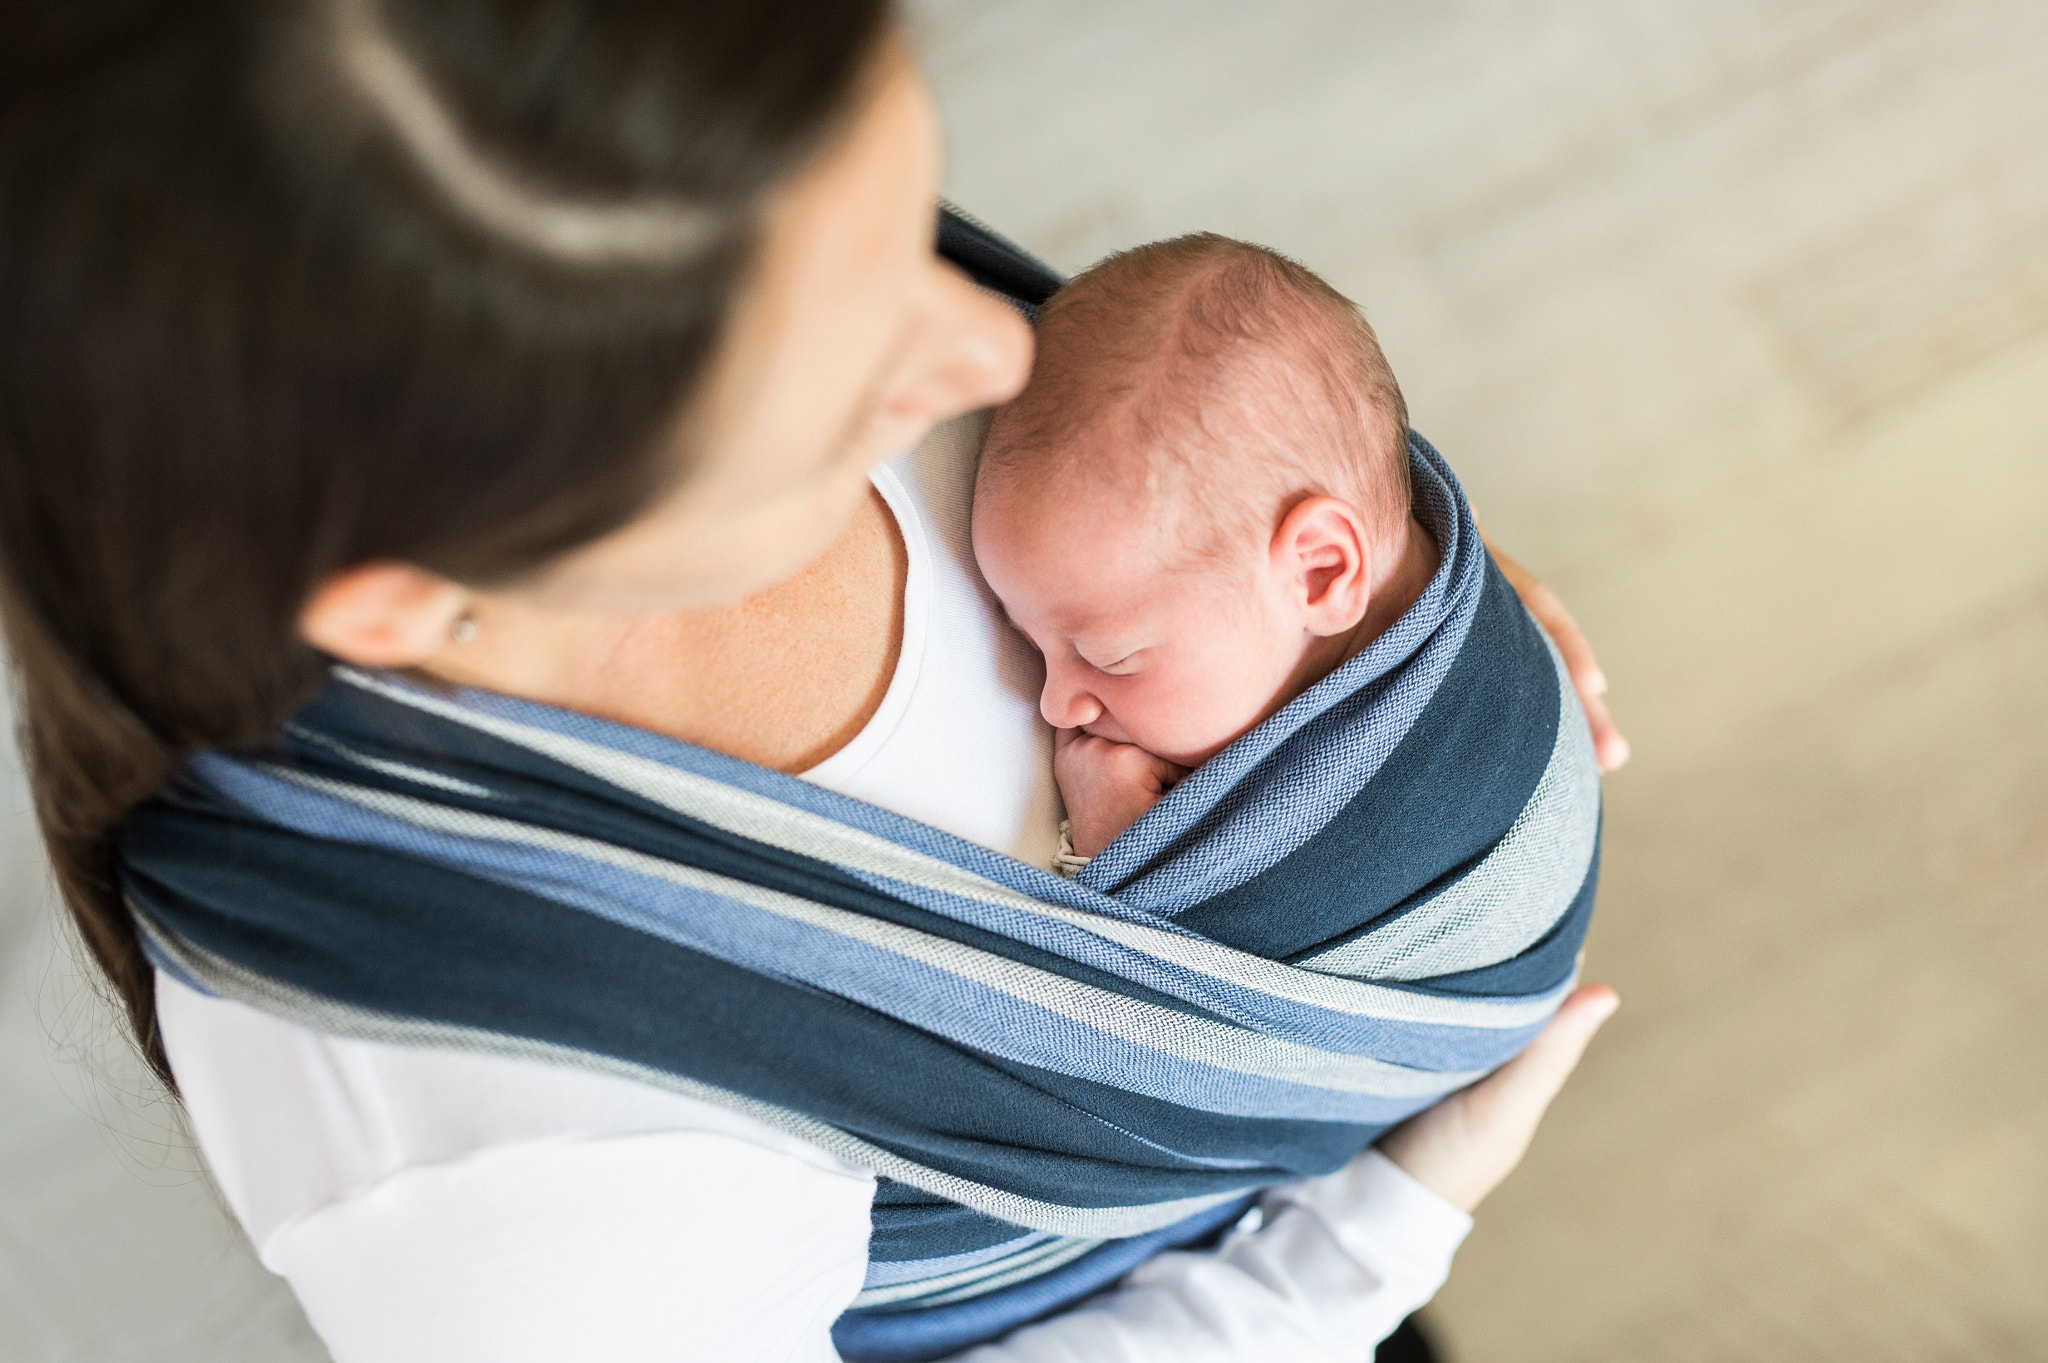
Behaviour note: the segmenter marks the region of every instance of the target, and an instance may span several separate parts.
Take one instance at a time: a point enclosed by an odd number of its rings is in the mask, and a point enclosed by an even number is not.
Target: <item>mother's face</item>
[[[729,602],[790,575],[831,545],[866,492],[869,469],[912,446],[939,420],[1006,400],[1022,386],[1030,364],[1031,332],[1014,310],[983,292],[933,254],[939,157],[936,121],[927,90],[907,55],[892,51],[874,94],[844,135],[768,203],[762,251],[706,380],[677,434],[700,461],[684,485],[635,522],[571,554],[516,592],[534,605],[612,615],[652,613]]]

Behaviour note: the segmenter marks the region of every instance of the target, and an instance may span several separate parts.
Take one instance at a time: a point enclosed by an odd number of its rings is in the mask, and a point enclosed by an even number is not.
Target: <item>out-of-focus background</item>
[[[1458,467],[1493,532],[1564,594],[1599,647],[1636,758],[1608,784],[1607,873],[1588,966],[1627,999],[1516,1177],[1486,1208],[1433,1317],[1457,1363],[1629,1360],[2011,1360],[2048,1358],[2048,217],[2048,7],[2035,0],[1571,0],[1413,5],[1333,0],[923,0],[912,9],[950,137],[952,198],[1064,269],[1149,238],[1208,228],[1285,249],[1366,305],[1426,432]],[[324,1357],[284,1290],[249,1259],[167,1109],[143,1085],[53,937],[33,840],[11,765],[0,820],[0,1359],[291,1361]]]

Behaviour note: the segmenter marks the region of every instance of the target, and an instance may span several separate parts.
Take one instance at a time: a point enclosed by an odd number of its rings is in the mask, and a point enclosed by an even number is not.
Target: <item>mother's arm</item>
[[[1537,1039],[1516,1060],[1391,1132],[1380,1145],[1335,1174],[1274,1190],[1264,1200],[1265,1223],[1254,1233],[1233,1233],[1214,1251],[1160,1255],[1095,1302],[963,1355],[959,1363],[1225,1363],[1288,1363],[1359,1358],[1434,1293],[1470,1223],[1467,1214],[1519,1163],[1545,1111],[1618,1001],[1612,990],[1596,985],[1576,990]]]

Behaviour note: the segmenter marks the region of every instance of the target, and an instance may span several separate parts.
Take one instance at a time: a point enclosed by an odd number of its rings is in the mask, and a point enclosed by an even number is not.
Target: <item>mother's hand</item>
[[[1618,995],[1605,985],[1588,985],[1576,990],[1530,1046],[1520,1055],[1483,1080],[1452,1095],[1387,1134],[1380,1142],[1381,1151],[1411,1176],[1449,1202],[1469,1212],[1511,1172],[1523,1156],[1546,1109],[1576,1065],[1593,1035],[1619,1005]]]
[[[1630,746],[1609,715],[1604,699],[1609,684],[1586,639],[1557,595],[1523,565],[1500,550],[1481,527],[1481,535],[1498,566],[1532,615],[1551,637],[1565,661],[1589,722],[1600,772],[1608,773],[1627,763]]]

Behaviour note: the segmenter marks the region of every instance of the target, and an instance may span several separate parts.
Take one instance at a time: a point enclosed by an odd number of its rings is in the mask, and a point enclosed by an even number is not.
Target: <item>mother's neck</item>
[[[879,708],[895,670],[901,645],[907,557],[900,531],[880,494],[871,492],[837,543],[798,575],[732,605],[647,617],[599,617],[493,602],[472,642],[440,653],[429,671],[447,682],[497,691],[672,736],[789,773],[815,766],[851,741]]]

